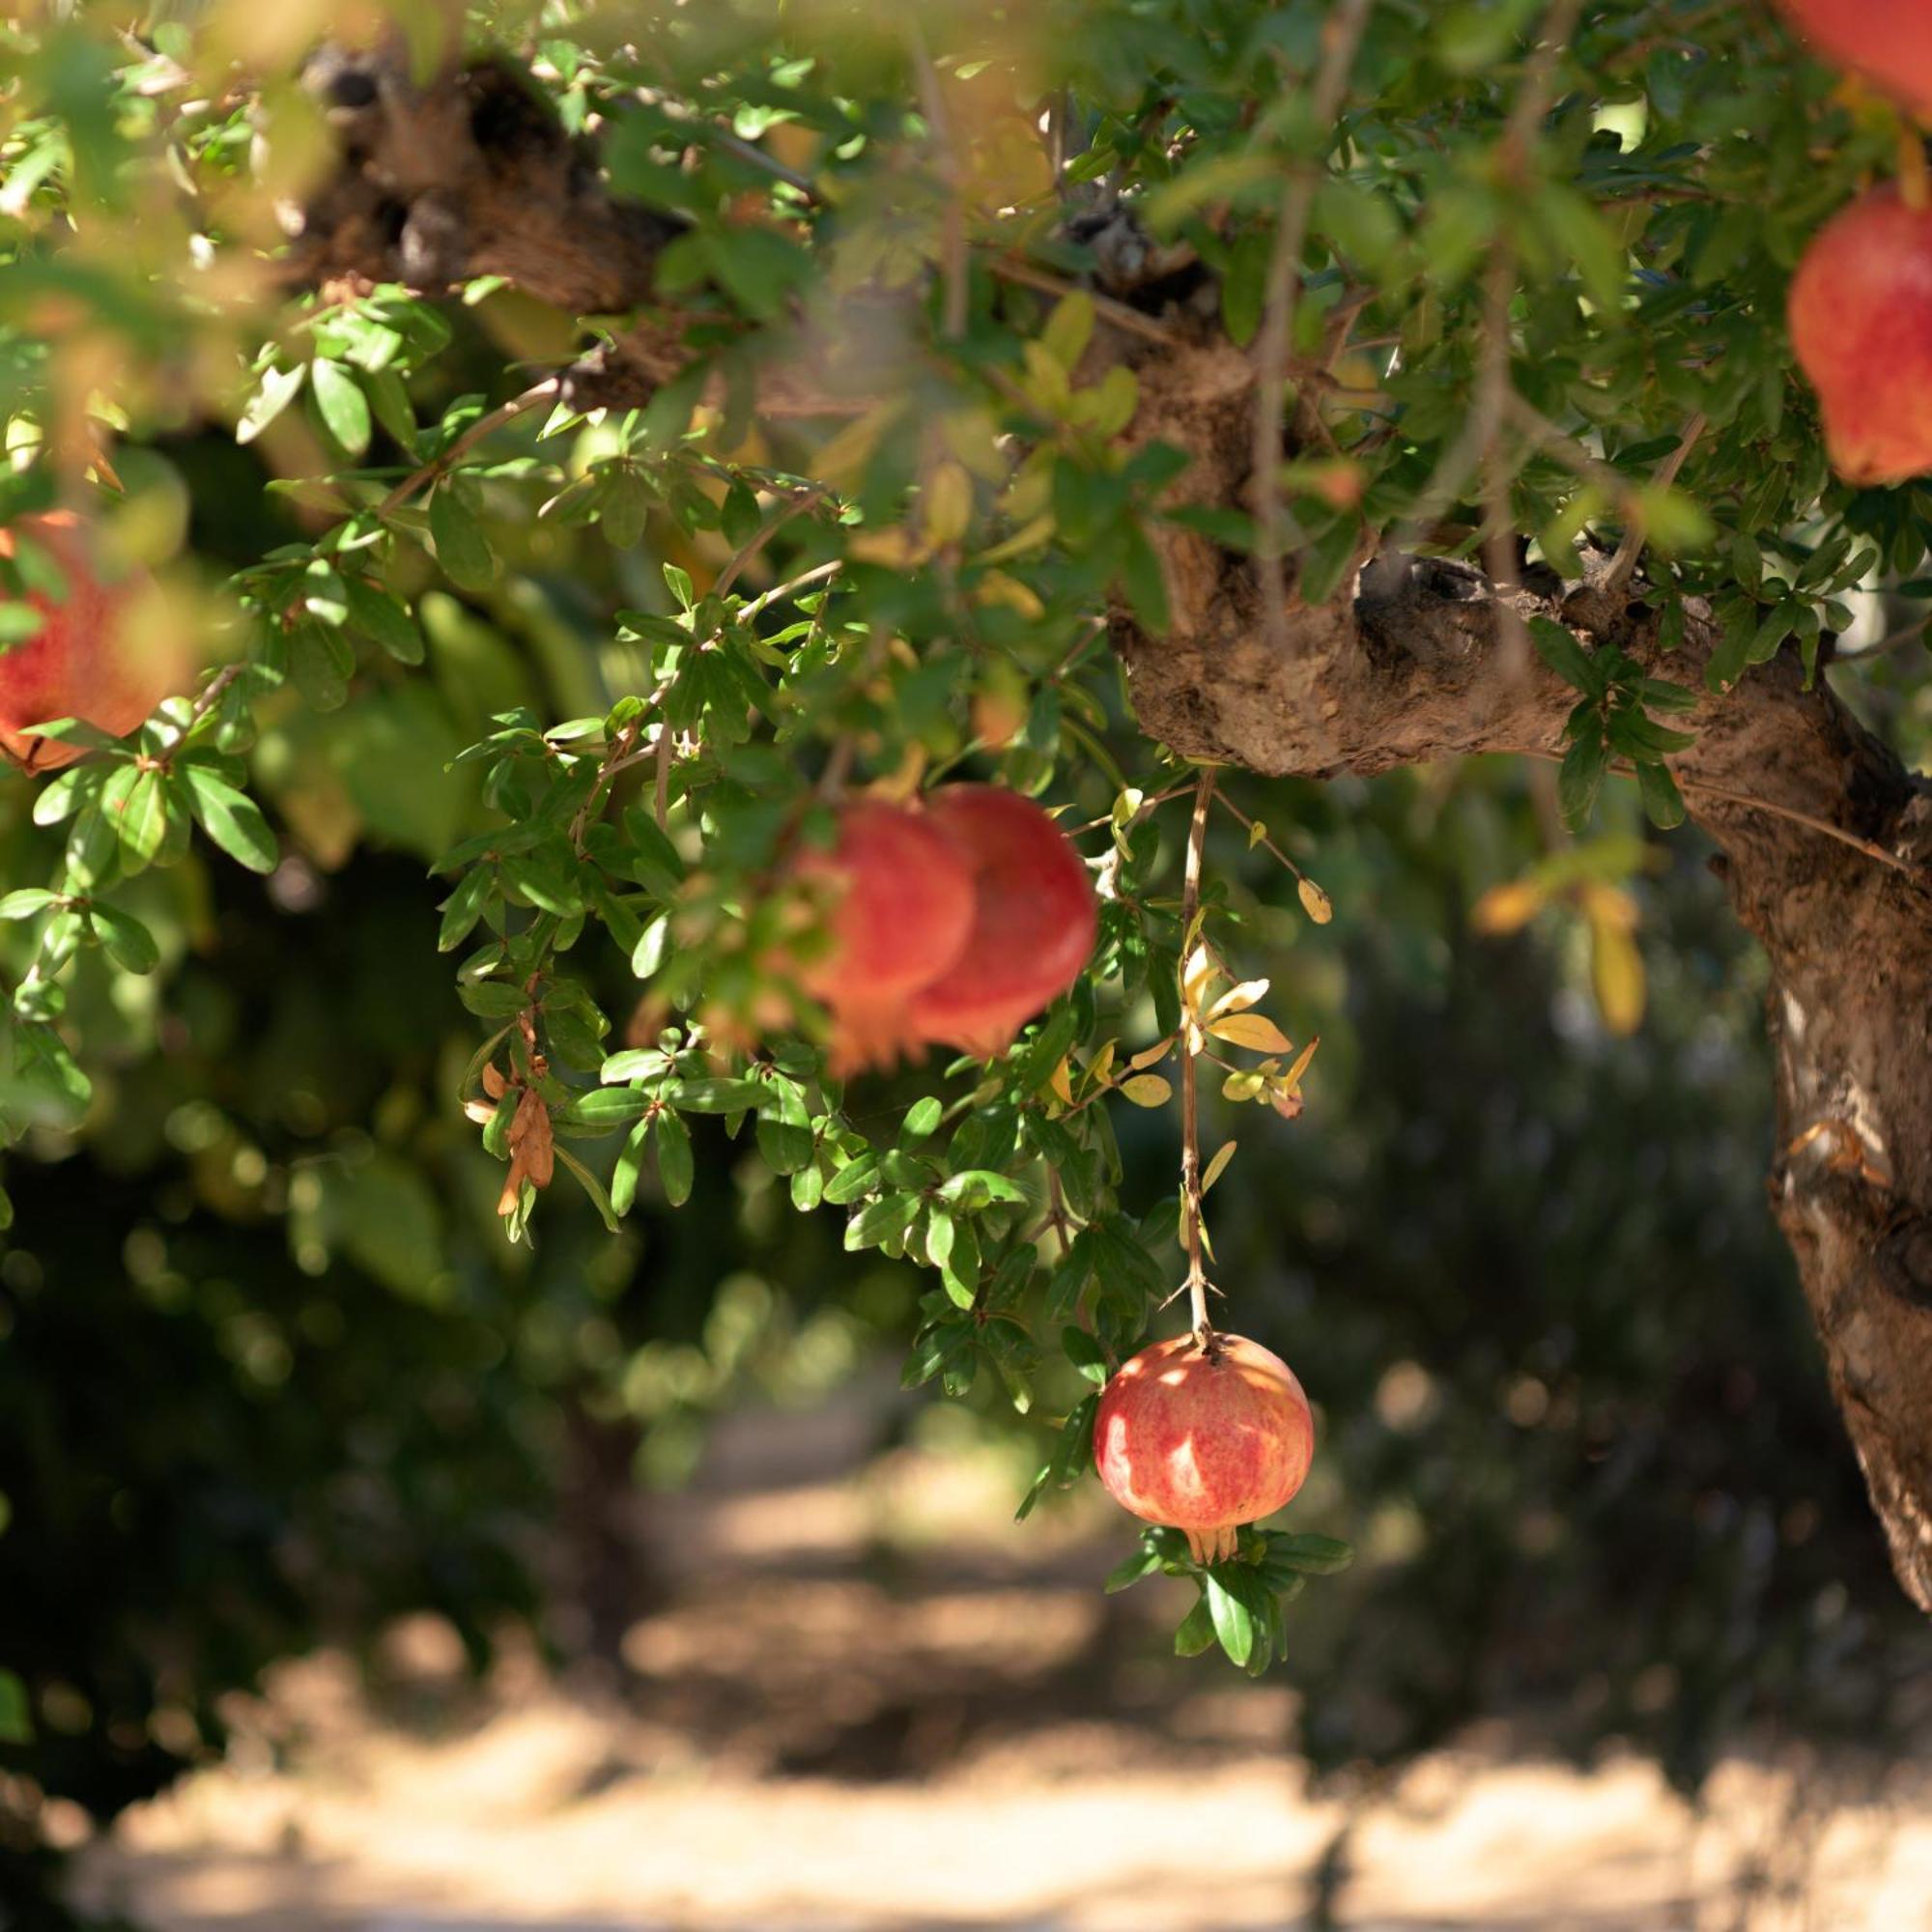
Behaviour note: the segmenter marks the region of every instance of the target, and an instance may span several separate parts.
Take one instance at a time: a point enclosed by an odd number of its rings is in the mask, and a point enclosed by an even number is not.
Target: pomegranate
[[[833,1019],[832,1065],[839,1073],[889,1061],[916,1037],[906,1017],[908,999],[952,965],[965,946],[974,919],[974,886],[964,858],[925,813],[861,797],[840,808],[837,841],[830,850],[804,849],[792,863],[794,876],[821,883],[827,894],[828,949],[797,965],[799,981],[830,1009]]]
[[[1805,41],[1824,58],[1853,71],[1922,114],[1932,114],[1932,11],[1920,0],[1778,0],[1782,10]]]
[[[1237,1528],[1274,1513],[1293,1496],[1306,1479],[1313,1453],[1313,1421],[1308,1402],[1294,1374],[1271,1350],[1232,1333],[1215,1335],[1206,1345],[1192,1332],[1150,1347],[1124,1364],[1108,1382],[1097,1407],[1094,1456],[1102,1484],[1123,1508],[1151,1522],[1182,1529],[1197,1562],[1222,1561],[1236,1554]]]
[[[939,788],[927,800],[928,816],[965,857],[975,890],[974,920],[965,947],[949,968],[918,992],[911,1003],[911,1021],[918,1037],[990,1059],[1007,1049],[1021,1025],[1072,984],[1094,950],[1097,928],[1096,898],[1079,853],[1042,809],[1017,793],[988,785],[960,784]]]
[[[68,581],[68,595],[58,602],[31,589],[24,600],[43,614],[37,633],[0,655],[0,749],[29,771],[42,772],[70,764],[83,753],[85,747],[38,735],[29,727],[60,718],[75,717],[117,736],[133,731],[185,674],[171,649],[154,649],[128,634],[130,607],[151,582],[144,576],[104,583],[93,567],[80,520],[72,512],[56,510],[21,521],[20,530],[54,557]],[[0,558],[15,554],[13,532],[0,527]]]
[[[1932,211],[1914,211],[1889,186],[1869,192],[1835,215],[1810,242],[1791,286],[1788,308],[1790,333],[1798,360],[1819,394],[1828,449],[1837,473],[1855,485],[1897,483],[1932,469]]]

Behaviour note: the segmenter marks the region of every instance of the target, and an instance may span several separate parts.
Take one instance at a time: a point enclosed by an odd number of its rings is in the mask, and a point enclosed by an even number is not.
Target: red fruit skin
[[[1101,1395],[1095,1421],[1094,1459],[1102,1484],[1122,1506],[1150,1522],[1184,1529],[1197,1553],[1233,1554],[1235,1527],[1271,1516],[1296,1493],[1307,1476],[1315,1445],[1312,1412],[1297,1378],[1278,1356],[1247,1338],[1220,1334],[1211,1359],[1192,1333],[1149,1347],[1119,1369]]]
[[[1932,13],[1921,0],[1778,0],[1782,11],[1812,48],[1828,61],[1855,71],[1876,86],[1923,114],[1932,114]]]
[[[963,784],[939,788],[926,800],[929,816],[962,853],[975,880],[976,909],[970,938],[951,968],[918,993],[911,1005],[911,1020],[920,1037],[990,1059],[1005,1051],[1022,1025],[1072,984],[1092,954],[1097,935],[1097,910],[1091,879],[1078,852],[1044,810],[1017,793],[994,786]]]
[[[793,862],[795,876],[824,882],[832,896],[826,919],[829,947],[797,968],[801,983],[831,1009],[834,1019],[833,1065],[840,1074],[889,1061],[915,1039],[906,1012],[909,996],[942,973],[962,953],[973,924],[975,900],[971,873],[952,840],[923,813],[872,799],[855,799],[840,808],[837,842],[830,851],[805,850]]]
[[[1913,211],[1889,186],[1866,194],[1836,214],[1810,242],[1791,286],[1787,316],[1795,354],[1820,398],[1828,451],[1843,479],[1861,486],[1901,482],[1932,469],[1932,211]]]
[[[23,520],[18,528],[56,559],[68,581],[68,595],[58,603],[32,591],[25,601],[44,614],[42,626],[31,638],[0,655],[0,749],[32,773],[67,766],[84,753],[84,746],[38,736],[28,727],[72,716],[119,737],[132,731],[177,685],[184,671],[170,650],[152,650],[126,632],[128,608],[151,581],[138,577],[108,586],[95,574],[79,519],[71,512],[54,511]],[[0,557],[13,557],[15,543],[11,529],[0,529]]]

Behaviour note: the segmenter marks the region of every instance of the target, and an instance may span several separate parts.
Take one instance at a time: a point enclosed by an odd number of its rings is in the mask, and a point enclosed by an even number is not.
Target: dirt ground
[[[340,1657],[313,1657],[281,1669],[265,1698],[242,1709],[227,1761],[135,1812],[81,1860],[80,1893],[172,1932],[1228,1932],[1305,1926],[1405,1932],[1932,1932],[1932,1766],[1847,1781],[1855,1799],[1820,1806],[1814,1777],[1741,1756],[1724,1764],[1696,1817],[1638,1760],[1606,1762],[1592,1773],[1500,1759],[1480,1741],[1424,1760],[1369,1804],[1311,1792],[1304,1766],[1285,1752],[1293,1692],[1200,1665],[1182,1679],[1133,1664],[1139,1622],[1169,1606],[1098,1595],[1097,1579],[1122,1549],[1118,1520],[1094,1514],[1013,1528],[1009,1467],[911,1447],[872,1461],[849,1420],[766,1415],[724,1431],[695,1490],[655,1511],[653,1541],[677,1551],[669,1595],[624,1634],[625,1685],[557,1684],[513,1649],[481,1694],[463,1684],[453,1632],[426,1618],[394,1632],[377,1694]]]

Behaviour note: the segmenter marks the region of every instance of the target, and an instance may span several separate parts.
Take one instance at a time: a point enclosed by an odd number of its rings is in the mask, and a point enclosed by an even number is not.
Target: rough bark
[[[1932,798],[1823,684],[1808,692],[1787,655],[1680,722],[1698,733],[1694,748],[1670,760],[1694,817],[1718,843],[1736,910],[1770,954],[1778,1121],[1770,1192],[1820,1332],[1830,1376],[1907,1591],[1932,1611]],[[1173,527],[1159,539],[1173,619],[1169,635],[1151,639],[1121,610],[1111,619],[1144,727],[1179,752],[1278,776],[1363,773],[1486,752],[1552,753],[1575,694],[1523,650],[1488,580],[1467,566],[1387,551],[1370,554],[1343,596],[1265,624],[1250,561]],[[290,272],[312,280],[344,275],[440,290],[479,273],[499,273],[566,310],[611,312],[649,301],[653,262],[677,224],[609,197],[587,154],[562,134],[536,94],[508,69],[488,62],[413,87],[397,61],[328,51],[308,74],[342,141],[342,167],[298,217]],[[1254,373],[1249,357],[1221,339],[1182,263],[1109,271],[1132,255],[1089,233],[1102,278],[1160,316],[1160,328],[1105,332],[1094,355],[1129,360],[1141,384],[1135,437],[1170,442],[1191,456],[1179,499],[1236,509],[1250,503]],[[571,375],[579,403],[639,401],[682,365],[681,330],[648,315]],[[1579,636],[1655,661],[1654,619],[1639,600],[1553,584],[1511,593],[1520,612],[1566,620]],[[775,413],[847,405],[797,371],[760,378],[760,405]],[[1712,639],[1698,623],[1662,672],[1698,687]]]

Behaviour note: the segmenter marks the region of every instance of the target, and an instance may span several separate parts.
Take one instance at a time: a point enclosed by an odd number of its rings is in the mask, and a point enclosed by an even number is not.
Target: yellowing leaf
[[[976,604],[1007,608],[1029,619],[1037,619],[1044,614],[1044,604],[1031,587],[1003,572],[995,570],[984,573],[976,583],[973,594]]]
[[[1213,959],[1206,947],[1196,946],[1188,952],[1182,974],[1181,986],[1184,1009],[1191,1013],[1199,1013],[1215,975]]]
[[[1231,1074],[1224,1082],[1222,1092],[1224,1097],[1234,1101],[1249,1101],[1258,1097],[1265,1085],[1264,1077],[1260,1073],[1243,1071]]]
[[[938,463],[927,479],[923,499],[923,526],[926,541],[937,548],[960,542],[970,526],[973,506],[972,478],[963,466],[951,460]]]
[[[882,406],[847,424],[821,447],[811,465],[811,474],[840,493],[860,481],[884,431],[904,411],[905,403],[896,401]]]
[[[1301,904],[1308,917],[1317,924],[1327,924],[1333,918],[1332,904],[1324,891],[1311,879],[1304,877],[1298,881],[1297,890]]]
[[[1269,982],[1265,978],[1237,983],[1215,1000],[1207,1016],[1210,1022],[1224,1014],[1244,1010],[1258,1004],[1267,991]]]
[[[1281,1089],[1291,1092],[1297,1088],[1309,1065],[1320,1044],[1320,1035],[1310,1039],[1277,1084]]]
[[[1248,849],[1252,850],[1267,837],[1265,823],[1257,819],[1250,822],[1248,838]]]
[[[1132,1103],[1143,1108],[1156,1108],[1165,1104],[1172,1095],[1172,1085],[1163,1077],[1152,1074],[1139,1074],[1126,1079],[1120,1087],[1121,1094]]]
[[[1137,1071],[1165,1058],[1173,1050],[1174,1037],[1170,1036],[1153,1045],[1134,1055],[1128,1062],[1129,1071]]]
[[[894,526],[876,530],[861,530],[854,533],[847,542],[847,554],[852,558],[885,568],[903,569],[922,559],[927,553],[927,546],[915,540],[910,531],[903,526]]]
[[[1212,1036],[1248,1049],[1267,1053],[1284,1053],[1292,1050],[1292,1043],[1266,1016],[1252,1012],[1237,1012],[1210,1022],[1207,1030]]]
[[[1612,1033],[1623,1037],[1634,1033],[1642,1020],[1646,996],[1645,974],[1640,952],[1629,929],[1611,918],[1596,917],[1594,911],[1591,920],[1593,986],[1605,1025]]]
[[[1097,1083],[1105,1081],[1112,1070],[1117,1052],[1117,1042],[1108,1039],[1090,1062],[1089,1071],[1093,1079]]]
[[[1493,886],[1480,897],[1471,912],[1471,923],[1478,933],[1499,935],[1520,929],[1540,910],[1546,896],[1539,887],[1525,879]]]
[[[1064,1057],[1056,1066],[1049,1080],[1049,1086],[1053,1094],[1065,1103],[1071,1106],[1072,1100],[1068,1061]]]
[[[1232,1140],[1222,1146],[1211,1158],[1202,1178],[1201,1191],[1204,1196],[1213,1186],[1232,1159],[1238,1144]]]

